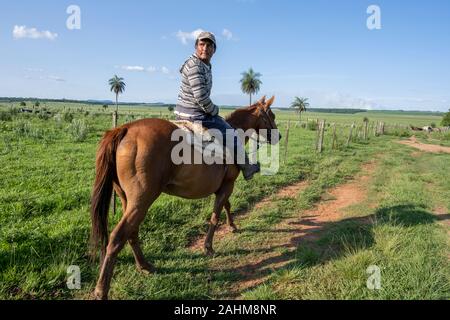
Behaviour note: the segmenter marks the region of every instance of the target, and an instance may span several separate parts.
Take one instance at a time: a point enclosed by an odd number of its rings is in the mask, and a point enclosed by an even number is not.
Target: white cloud
[[[145,71],[145,68],[141,66],[122,66],[121,68],[124,70],[128,71],[141,72]]]
[[[312,108],[344,108],[367,109],[376,109],[381,106],[378,100],[367,98],[354,96],[354,95],[337,91],[319,90],[304,90],[296,92],[288,91],[265,91],[264,94],[268,96],[276,95],[275,104],[278,107],[289,107],[296,96],[308,98]],[[264,93],[260,93],[261,96]]]
[[[44,70],[45,69],[37,68],[25,68],[25,71],[30,72],[43,72]]]
[[[35,39],[43,39],[54,40],[58,37],[58,33],[53,33],[49,31],[40,31],[35,28],[28,28],[25,26],[21,26],[15,25],[13,31],[13,35],[14,39],[22,39],[26,38]]]
[[[25,77],[23,78],[30,80],[50,80],[58,82],[66,82],[66,80],[58,76],[52,75],[47,76],[47,75],[34,76],[27,74],[23,76]]]
[[[58,76],[56,76],[50,75],[48,78],[48,79],[53,80],[59,82],[65,82],[66,80]]]
[[[321,106],[343,108],[356,108],[369,109],[373,109],[378,105],[374,101],[364,98],[354,97],[349,94],[337,92],[329,92],[331,93],[326,93],[321,96],[316,97],[316,104]]]
[[[164,74],[169,74],[170,72],[170,71],[167,67],[163,66],[161,69],[161,72]]]
[[[185,45],[188,44],[188,41],[195,41],[200,33],[204,31],[203,29],[198,29],[191,32],[187,32],[181,31],[181,30],[176,33],[176,37]]]
[[[131,65],[129,66],[127,65],[123,66],[116,66],[116,68],[120,68],[120,69],[131,72],[147,72],[152,74],[155,73],[161,73],[166,75],[170,74],[170,70],[166,67],[164,66],[160,67],[150,66],[146,68],[145,67],[136,65],[137,66]]]
[[[290,105],[295,96],[301,96],[308,97],[312,108],[346,108],[369,109],[374,109],[380,106],[375,100],[367,98],[357,97],[350,94],[337,91],[306,90],[302,92],[299,92],[294,95],[286,93],[281,95],[280,97],[283,101],[282,105]]]
[[[233,35],[231,31],[227,29],[224,29],[222,33],[222,34],[227,40],[231,40],[233,37]]]

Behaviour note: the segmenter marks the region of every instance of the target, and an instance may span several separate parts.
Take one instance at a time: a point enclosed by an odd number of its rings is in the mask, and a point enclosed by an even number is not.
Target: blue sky
[[[226,0],[192,1],[102,1],[11,0],[0,3],[0,96],[20,96],[46,98],[91,99],[113,99],[106,82],[115,74],[125,78],[127,89],[121,100],[143,102],[176,102],[180,82],[178,69],[193,51],[194,42],[189,36],[197,29],[213,31],[218,37],[218,50],[212,61],[214,82],[212,98],[216,104],[243,105],[248,104],[248,97],[241,93],[239,81],[242,72],[251,67],[262,74],[263,85],[258,95],[276,95],[276,107],[288,106],[295,96],[308,96],[313,107],[401,108],[407,110],[436,110],[445,111],[450,108],[450,1],[375,1],[356,0],[324,1]],[[68,30],[65,24],[69,16],[65,11],[69,5],[78,5],[81,10],[81,30]],[[368,5],[377,4],[381,10],[381,30],[369,30],[366,25]]]

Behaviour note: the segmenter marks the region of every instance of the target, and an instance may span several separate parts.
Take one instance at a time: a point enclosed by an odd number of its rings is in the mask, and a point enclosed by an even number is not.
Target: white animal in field
[[[421,129],[423,129],[423,131],[425,131],[429,133],[431,133],[433,130],[434,129],[430,126],[425,126]]]

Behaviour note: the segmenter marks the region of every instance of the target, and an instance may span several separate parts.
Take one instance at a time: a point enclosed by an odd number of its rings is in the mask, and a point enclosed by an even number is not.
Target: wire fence
[[[368,142],[374,138],[397,130],[411,131],[411,127],[403,124],[387,124],[381,121],[370,121],[342,123],[316,119],[306,119],[306,121],[288,120],[277,120],[278,128],[285,133],[283,161],[286,162],[289,152],[289,135],[298,134],[292,129],[307,130],[317,133],[313,148],[320,154],[325,150],[337,150],[357,142]],[[25,133],[23,137],[14,135],[14,131],[9,132],[14,136],[6,136],[1,126],[2,138],[0,142],[0,157],[9,154],[21,148],[46,146],[56,144],[69,147],[77,145],[82,147],[84,142],[77,142],[70,138],[58,136],[56,135],[67,129],[57,123],[55,124],[56,131],[49,131],[50,138],[34,137],[32,142],[29,141],[30,137]],[[78,116],[93,120],[101,115],[106,120],[99,122],[95,122],[95,132],[90,132],[90,139],[97,139],[98,133],[109,129],[111,113],[103,111],[87,113],[83,110],[78,110]],[[173,115],[161,112],[157,113],[153,112],[138,113],[130,112],[122,113],[120,118],[126,122],[141,118],[160,118],[170,120],[174,119]],[[56,195],[54,193],[25,197],[19,193],[16,200],[10,195],[0,198],[1,205],[6,203],[10,204],[37,200]],[[69,189],[64,187],[63,194],[87,193],[90,188],[78,188]],[[8,180],[3,176],[3,184],[7,185],[13,180],[20,180],[22,174],[8,175]],[[33,174],[46,174],[59,173],[50,171],[44,168],[35,168]],[[77,174],[86,173],[87,168],[82,170],[66,168],[66,174]],[[25,116],[22,120],[39,119],[39,114]],[[450,128],[439,128],[442,134],[449,132]],[[49,119],[40,119],[45,123]],[[21,113],[14,113],[20,118]],[[72,109],[70,113],[76,113]],[[15,124],[14,120],[10,123]]]

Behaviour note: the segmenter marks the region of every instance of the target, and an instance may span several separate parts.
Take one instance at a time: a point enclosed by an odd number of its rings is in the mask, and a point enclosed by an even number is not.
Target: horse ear
[[[264,105],[266,103],[265,98],[266,100],[266,96],[263,96],[258,102],[257,104],[261,104]]]
[[[265,104],[265,107],[267,111],[272,105],[275,99],[275,96],[274,96],[268,100]]]

